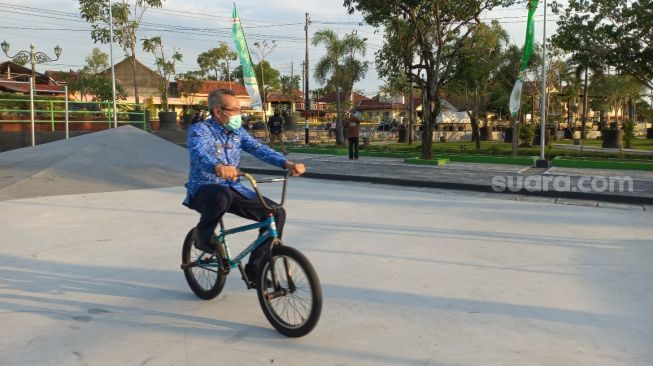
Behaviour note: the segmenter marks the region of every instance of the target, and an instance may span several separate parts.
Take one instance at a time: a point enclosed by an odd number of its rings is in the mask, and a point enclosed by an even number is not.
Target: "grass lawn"
[[[640,150],[653,150],[653,139],[635,138],[632,143],[633,149]],[[590,139],[586,140],[583,140],[583,146],[597,147],[601,147],[602,141],[603,140]],[[553,142],[559,144],[573,144],[573,140],[564,140],[560,141]]]
[[[512,146],[510,143],[498,142],[492,142],[482,141],[480,150],[476,150],[476,144],[473,142],[434,142],[432,149],[435,154],[441,153],[458,154],[512,155]],[[546,147],[545,152],[547,159],[552,159],[559,156],[595,158],[613,158],[647,160],[653,160],[653,156],[647,156],[624,153],[609,153],[569,150],[558,148]],[[419,153],[421,146],[420,142],[416,142],[411,145],[404,143],[387,143],[371,144],[365,148],[369,151],[404,152]],[[522,147],[518,148],[518,155],[523,156],[539,156],[540,152],[540,146],[534,146],[530,147]],[[649,150],[653,150],[653,140],[637,139],[632,143],[636,149]],[[590,143],[583,146],[596,146],[600,147],[600,140],[586,140]],[[563,141],[558,141],[554,143],[563,143]]]

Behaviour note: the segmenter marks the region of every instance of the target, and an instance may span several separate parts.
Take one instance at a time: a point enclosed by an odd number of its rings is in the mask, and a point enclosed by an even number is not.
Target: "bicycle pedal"
[[[224,258],[221,259],[221,264],[220,269],[221,273],[222,273],[226,275],[230,273],[230,264],[228,260]]]

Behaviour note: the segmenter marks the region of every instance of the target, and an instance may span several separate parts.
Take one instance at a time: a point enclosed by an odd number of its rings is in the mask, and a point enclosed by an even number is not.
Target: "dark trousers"
[[[359,155],[359,138],[357,137],[350,137],[348,138],[349,146],[349,159],[354,159],[352,158],[358,159]]]
[[[267,211],[256,197],[249,199],[243,196],[229,187],[214,184],[202,186],[191,199],[191,207],[201,214],[200,220],[197,226],[198,230],[198,235],[201,240],[207,240],[212,237],[219,222],[225,212],[231,213],[246,219],[253,220],[259,222],[264,220],[267,216]],[[267,248],[269,248],[270,240],[268,242],[260,246],[250,255],[249,263],[257,268],[260,261],[266,253]],[[278,234],[281,238],[285,221],[285,211],[282,207],[274,215]],[[276,203],[264,197],[267,204],[272,205]],[[266,231],[266,228],[261,228],[260,232]]]

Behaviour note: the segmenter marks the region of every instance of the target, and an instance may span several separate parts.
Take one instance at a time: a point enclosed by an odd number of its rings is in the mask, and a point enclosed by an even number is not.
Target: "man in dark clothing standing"
[[[283,127],[283,119],[281,118],[279,110],[275,110],[274,115],[269,118],[268,122],[268,126],[270,134],[270,147],[274,144],[275,140],[279,140],[283,154],[286,155],[288,154],[284,144]]]
[[[348,140],[349,144],[349,158],[350,160],[354,159],[358,160],[359,154],[359,142],[360,124],[360,120],[356,117],[350,113],[346,123]]]

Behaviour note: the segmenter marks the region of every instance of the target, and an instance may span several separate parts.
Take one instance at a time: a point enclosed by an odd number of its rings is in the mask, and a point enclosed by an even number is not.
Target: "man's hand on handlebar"
[[[223,179],[235,181],[239,178],[239,174],[238,170],[236,166],[219,164],[215,166],[215,171],[216,175]]]
[[[292,162],[288,161],[287,161],[285,165],[285,169],[289,170],[292,174],[294,176],[299,176],[303,175],[306,171],[305,165],[300,163],[296,164]]]

